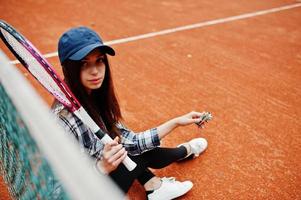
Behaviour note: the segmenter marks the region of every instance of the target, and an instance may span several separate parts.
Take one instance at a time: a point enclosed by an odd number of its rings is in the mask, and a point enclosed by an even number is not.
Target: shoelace
[[[167,180],[165,181],[171,182],[175,182],[176,181],[175,177],[165,177],[161,178],[162,181]]]
[[[202,144],[197,143],[194,145],[190,145],[191,149],[191,153],[192,153],[197,157],[199,154],[198,150],[199,152],[202,147]]]

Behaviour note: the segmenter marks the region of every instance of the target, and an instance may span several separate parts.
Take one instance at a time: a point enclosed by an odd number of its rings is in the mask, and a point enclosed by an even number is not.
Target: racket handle
[[[131,171],[138,165],[133,161],[127,156],[126,156],[122,163],[123,163],[128,170]],[[111,137],[106,134],[102,137],[101,141],[105,144],[109,142],[113,141]]]
[[[78,118],[82,120],[87,126],[91,128],[91,129],[98,138],[102,140],[100,141],[104,144],[113,141],[111,137],[103,132],[104,131],[101,131],[97,124],[96,124],[82,106],[80,108],[74,111],[74,112]],[[137,164],[131,160],[127,155],[126,157],[123,161],[123,163],[128,170],[131,171],[137,166]]]
[[[127,156],[126,156],[122,163],[124,164],[126,168],[130,171],[134,170],[136,168],[137,164]]]

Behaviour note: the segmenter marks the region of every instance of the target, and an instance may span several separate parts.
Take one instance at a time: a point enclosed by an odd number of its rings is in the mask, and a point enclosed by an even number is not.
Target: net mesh
[[[1,28],[1,32],[5,38],[6,40],[10,45],[16,52],[27,65],[29,70],[33,75],[36,78],[42,83],[44,87],[59,99],[67,105],[70,105],[70,101],[67,99],[65,95],[58,86],[56,82],[52,79],[48,73],[44,68],[22,44],[17,40],[9,33],[5,30]],[[39,52],[35,49],[32,49],[32,53],[36,53]],[[30,47],[33,48],[35,47]],[[38,56],[40,55],[35,55]]]
[[[28,129],[6,92],[3,86],[0,83],[0,153],[0,168],[5,181],[8,185],[9,191],[13,198],[18,199],[70,199],[66,193],[61,187],[50,167],[47,161],[42,154],[36,144],[33,138],[31,137]]]

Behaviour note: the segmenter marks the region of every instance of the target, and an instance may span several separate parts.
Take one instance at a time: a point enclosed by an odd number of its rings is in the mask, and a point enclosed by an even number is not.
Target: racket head
[[[20,62],[40,83],[60,102],[72,112],[79,109],[81,105],[65,83],[59,76],[50,64],[34,46],[30,41],[29,41],[13,27],[4,21],[0,19],[0,36],[2,40],[9,49]]]

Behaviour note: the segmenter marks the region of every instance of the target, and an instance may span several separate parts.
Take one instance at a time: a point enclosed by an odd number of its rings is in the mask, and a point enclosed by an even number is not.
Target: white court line
[[[270,9],[259,11],[229,17],[213,20],[198,23],[167,29],[160,31],[139,35],[134,36],[105,42],[105,44],[109,45],[120,44],[139,40],[168,34],[182,31],[194,29],[202,27],[214,25],[239,20],[253,17],[281,11],[296,8],[301,6],[301,3],[297,3],[295,4],[289,5]],[[58,52],[52,52],[54,53],[49,53],[44,55],[45,58],[48,58],[58,56]],[[14,60],[9,63],[16,64],[20,62],[18,60]]]

